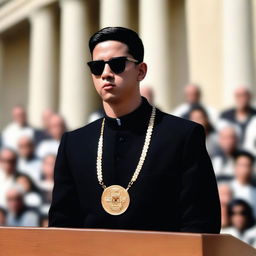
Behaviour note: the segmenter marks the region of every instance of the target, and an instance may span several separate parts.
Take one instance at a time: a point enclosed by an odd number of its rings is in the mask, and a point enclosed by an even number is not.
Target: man
[[[233,178],[234,176],[234,157],[238,150],[237,144],[238,140],[238,133],[233,125],[229,123],[225,123],[227,124],[223,124],[223,126],[219,128],[218,135],[218,147],[216,151],[213,155],[212,157],[212,161],[215,173],[216,176],[218,181],[223,180],[229,180]]]
[[[34,136],[34,142],[35,146],[39,145],[42,141],[52,138],[51,137],[49,133],[49,125],[51,118],[54,114],[54,112],[50,109],[45,109],[42,113],[42,129],[35,129]]]
[[[235,199],[242,199],[246,201],[251,207],[254,213],[255,218],[256,216],[256,188],[253,184],[253,175],[254,161],[254,157],[253,155],[246,151],[241,151],[236,154],[235,159],[235,177],[232,181],[230,185]]]
[[[6,194],[9,188],[15,184],[15,176],[17,173],[16,164],[17,166],[17,155],[12,149],[4,148],[0,151],[0,207],[6,207],[7,203],[6,202]]]
[[[31,137],[27,136],[23,136],[19,138],[18,143],[18,155],[19,155],[17,164],[17,168],[19,172],[27,175],[33,180],[33,182],[37,184],[40,183],[41,177],[42,176],[41,167],[42,166],[41,161],[38,157],[35,156],[34,146],[34,141]]]
[[[220,229],[220,206],[215,177],[209,157],[205,148],[205,140],[203,128],[198,124],[169,115],[157,110],[148,103],[146,99],[141,97],[139,85],[147,73],[147,66],[143,61],[144,51],[142,41],[134,31],[119,27],[109,27],[101,30],[92,36],[89,42],[89,46],[93,61],[88,63],[91,69],[93,82],[98,93],[102,99],[105,112],[105,117],[73,132],[65,133],[61,141],[55,167],[53,199],[49,214],[49,225],[57,227],[74,227],[170,231],[218,233]]]
[[[65,121],[60,115],[56,114],[51,114],[48,126],[49,134],[51,138],[42,141],[38,146],[36,150],[36,155],[41,159],[43,159],[46,155],[51,154],[57,154],[57,151],[59,146],[60,140],[63,134],[66,130],[66,126]]]
[[[240,128],[241,133],[239,139],[239,144],[242,148],[243,147],[245,134],[247,129],[248,124],[249,124],[252,117],[256,116],[256,109],[253,108],[250,104],[252,96],[250,91],[247,87],[243,86],[240,86],[235,89],[234,95],[235,97],[235,107],[232,108],[225,111],[220,115],[220,119],[223,119],[228,121],[236,125]]]
[[[2,134],[2,141],[3,147],[7,147],[12,149],[16,151],[17,149],[17,142],[20,136],[25,135],[29,136],[33,136],[34,134],[34,129],[32,128],[28,125],[27,116],[25,109],[21,106],[17,105],[12,110],[12,117],[13,121],[5,128]]]
[[[39,224],[39,215],[35,211],[28,208],[26,206],[24,203],[24,192],[20,186],[16,185],[15,185],[8,190],[7,195],[7,206],[8,212],[7,210],[6,225],[9,226],[38,226]]]
[[[176,107],[172,113],[173,115],[181,117],[187,119],[189,119],[189,113],[193,106],[201,106],[206,112],[209,117],[210,121],[214,124],[216,122],[217,118],[217,113],[215,109],[211,107],[202,104],[201,99],[202,101],[202,92],[199,86],[195,84],[191,83],[192,84],[187,84],[184,89],[184,94],[185,102],[180,105]]]

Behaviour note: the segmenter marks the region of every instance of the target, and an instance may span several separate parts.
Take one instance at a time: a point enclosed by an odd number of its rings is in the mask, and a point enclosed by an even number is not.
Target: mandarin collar
[[[104,115],[107,126],[115,130],[124,130],[143,131],[147,129],[150,117],[152,111],[152,107],[148,102],[146,98],[142,97],[142,100],[140,106],[138,107],[133,111],[123,116],[116,118],[112,118],[106,115],[106,112]]]

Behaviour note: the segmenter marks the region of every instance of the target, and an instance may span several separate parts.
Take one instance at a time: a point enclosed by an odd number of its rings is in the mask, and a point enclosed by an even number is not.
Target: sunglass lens
[[[111,59],[109,62],[110,67],[113,72],[117,74],[121,73],[123,72],[125,68],[126,60],[125,58],[117,58],[115,59]]]
[[[88,62],[88,64],[90,68],[92,73],[97,76],[101,75],[104,69],[105,64],[104,61],[90,61],[92,62]]]

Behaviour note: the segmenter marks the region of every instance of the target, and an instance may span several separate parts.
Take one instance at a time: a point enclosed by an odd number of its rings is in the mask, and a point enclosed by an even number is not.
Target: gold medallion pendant
[[[130,203],[130,199],[128,191],[124,188],[118,185],[113,185],[104,189],[103,194],[102,192],[101,202],[103,207],[106,212],[112,215],[119,215],[125,212],[129,206]]]

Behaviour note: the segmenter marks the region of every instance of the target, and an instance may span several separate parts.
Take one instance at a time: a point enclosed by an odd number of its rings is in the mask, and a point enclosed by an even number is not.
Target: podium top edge
[[[4,229],[7,230],[39,230],[44,231],[42,230],[49,231],[67,231],[82,232],[111,233],[117,233],[134,234],[138,234],[159,235],[163,235],[170,236],[168,235],[188,236],[200,237],[205,236],[231,236],[228,234],[218,234],[198,233],[178,232],[151,231],[141,230],[134,230],[104,229],[91,229],[83,228],[85,229],[79,228],[66,228],[46,227],[12,227],[0,226],[0,231]]]

